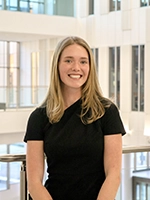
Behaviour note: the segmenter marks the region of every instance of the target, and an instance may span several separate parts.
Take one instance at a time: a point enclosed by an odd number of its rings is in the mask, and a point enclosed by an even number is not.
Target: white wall
[[[52,16],[44,15],[40,14],[40,15],[28,13],[14,12],[0,10],[0,19],[6,19],[4,20],[0,20],[0,32],[13,33],[36,34],[34,35],[44,35],[48,37],[53,36],[72,35],[77,34],[78,27],[78,23],[77,19],[72,17]]]
[[[13,110],[1,111],[0,114],[0,119],[1,123],[0,128],[0,144],[7,144],[19,142],[23,142],[23,138],[26,128],[27,120],[31,112],[34,108],[30,109],[18,110]]]

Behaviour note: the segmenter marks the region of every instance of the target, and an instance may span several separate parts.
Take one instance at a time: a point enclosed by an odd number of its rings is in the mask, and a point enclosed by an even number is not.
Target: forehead
[[[88,53],[86,49],[82,46],[78,44],[73,44],[71,45],[70,45],[64,48],[64,50],[62,52],[61,56],[73,56],[77,55],[80,56],[84,56],[88,58]]]

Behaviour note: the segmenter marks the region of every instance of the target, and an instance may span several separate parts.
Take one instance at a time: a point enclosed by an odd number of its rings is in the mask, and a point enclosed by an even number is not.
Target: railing
[[[28,198],[27,186],[26,175],[26,155],[24,154],[19,154],[11,155],[13,154],[9,154],[5,155],[0,155],[0,162],[20,162],[20,161],[22,162],[21,166],[20,175],[20,200],[27,200]]]
[[[9,154],[5,155],[0,155],[0,162],[16,162],[20,161],[22,162],[20,174],[20,200],[27,200],[29,199],[28,194],[27,186],[26,173],[26,155],[24,154],[19,154],[11,155],[13,154]],[[150,152],[150,146],[137,146],[139,147],[133,146],[123,146],[123,154],[131,153],[144,152]]]

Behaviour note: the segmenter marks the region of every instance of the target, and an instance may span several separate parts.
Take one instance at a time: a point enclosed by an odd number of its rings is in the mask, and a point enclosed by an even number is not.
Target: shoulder
[[[118,107],[112,102],[111,103],[108,107],[105,107],[105,112],[101,119],[101,121],[105,136],[106,135],[120,133],[122,133],[123,136],[125,134],[125,130],[123,124],[120,114]]]
[[[43,122],[47,121],[48,119],[46,112],[46,107],[39,107],[35,108],[34,112],[33,110],[29,117],[28,123],[29,121],[29,123],[40,124]]]
[[[117,104],[116,106],[113,102],[109,102],[111,103],[103,108],[105,108],[105,112],[102,118],[102,119],[107,120],[108,119],[112,119],[112,118],[120,115],[119,110],[117,106]]]
[[[31,112],[30,117],[38,117],[36,116],[42,117],[46,117],[47,116],[46,113],[46,107],[38,107],[36,108]]]
[[[111,112],[109,113],[114,112],[119,112],[119,110],[117,106],[118,105],[116,105],[112,102],[111,101],[109,105],[105,107],[105,112]]]
[[[37,108],[33,111],[32,112],[29,117],[27,125],[26,132],[24,139],[25,143],[26,142],[29,140],[43,140],[44,134],[44,129],[46,125],[47,124],[49,123],[48,118],[46,114],[46,108],[39,108],[41,107]]]

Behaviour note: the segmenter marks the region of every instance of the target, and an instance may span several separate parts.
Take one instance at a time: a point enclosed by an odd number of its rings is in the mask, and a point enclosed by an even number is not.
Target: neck
[[[75,92],[71,91],[73,92],[65,91],[66,92],[62,91],[63,98],[64,102],[64,109],[68,108],[70,106],[74,103],[79,99],[81,98],[81,91],[73,91]]]

